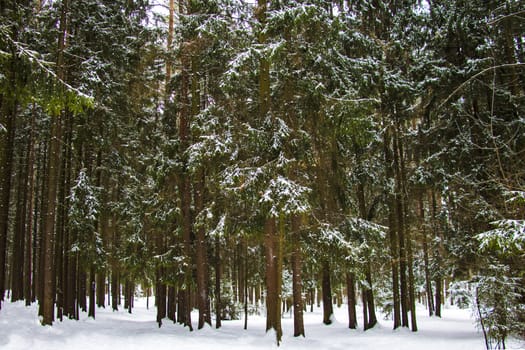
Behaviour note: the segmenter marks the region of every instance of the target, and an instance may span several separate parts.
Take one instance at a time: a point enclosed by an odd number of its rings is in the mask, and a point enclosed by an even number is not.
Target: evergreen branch
[[[521,10],[521,11],[516,12],[505,15],[488,22],[487,24],[489,25],[493,25],[507,18],[517,16],[523,14],[525,14],[525,10]]]
[[[54,63],[43,60],[38,56],[39,54],[32,50],[27,49],[21,44],[8,36],[6,37],[16,48],[20,56],[25,56],[30,62],[35,63],[46,73],[52,76],[57,82],[63,86],[69,91],[73,92],[79,96],[88,99],[92,99],[93,97],[88,95],[77,88],[74,87],[62,79],[58,77],[57,73],[48,67]]]
[[[516,62],[518,63],[512,63],[489,67],[477,73],[465,81],[461,84],[449,95],[447,97],[438,107],[437,110],[440,110],[444,105],[450,101],[450,99],[466,86],[468,83],[487,72],[497,69],[502,68],[515,67],[524,66],[525,64],[525,63],[521,62]]]

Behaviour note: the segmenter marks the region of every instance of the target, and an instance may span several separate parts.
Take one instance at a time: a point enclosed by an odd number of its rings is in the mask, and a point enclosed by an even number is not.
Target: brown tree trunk
[[[111,302],[112,310],[114,311],[118,311],[119,300],[120,292],[120,286],[119,282],[118,271],[116,268],[112,268],[111,273]]]
[[[434,278],[435,286],[435,314],[437,317],[441,317],[442,289],[442,285],[440,257],[439,246],[437,246],[436,249],[435,259],[434,263],[437,265]],[[438,207],[435,191],[432,189],[430,193],[431,197],[432,213],[432,224],[434,236],[438,237],[438,225],[437,221]]]
[[[418,330],[417,324],[416,311],[415,285],[415,281],[413,269],[413,260],[412,243],[410,233],[407,232],[407,257],[408,261],[407,262],[409,267],[408,274],[409,292],[409,296],[411,319],[411,330],[415,332]]]
[[[190,297],[191,293],[190,288],[192,276],[192,241],[191,237],[192,229],[191,204],[191,187],[188,173],[185,171],[179,178],[179,190],[182,222],[181,222],[183,250],[186,266],[186,270],[184,274],[185,281],[180,287],[178,294],[179,298],[178,318],[182,324],[192,330]],[[181,55],[181,78],[180,93],[181,99],[180,103],[179,124],[179,130],[180,148],[184,160],[184,154],[189,146],[190,142],[190,102],[189,97],[190,81],[189,72],[191,68],[190,52],[188,52],[188,45],[183,44],[183,48]],[[179,0],[179,11],[184,15],[187,11],[187,4],[185,0]]]
[[[368,263],[365,270],[365,276],[367,284],[366,290],[363,292],[366,293],[366,298],[368,313],[368,323],[363,326],[365,330],[372,328],[377,324],[377,317],[375,311],[375,302],[373,292],[373,285],[371,272],[370,263]]]
[[[196,267],[197,289],[197,303],[199,312],[198,325],[198,329],[203,328],[206,323],[211,326],[211,318],[208,281],[207,239],[206,234],[205,227],[201,225],[201,226],[197,228],[195,245],[196,253]],[[195,203],[196,211],[202,215],[204,208],[204,171],[201,169],[197,183],[195,194]]]
[[[165,270],[163,266],[157,266],[156,271],[155,293],[155,297],[157,309],[157,321],[159,328],[162,326],[162,321],[166,316],[166,285],[164,281],[165,275]],[[162,241],[162,238],[159,239]]]
[[[182,318],[184,314],[183,309],[184,311],[184,306],[179,305],[179,310],[177,307],[180,298],[179,295],[180,294],[177,290],[175,286],[171,285],[167,287],[167,315],[168,319],[174,322],[176,321],[180,323],[184,323]]]
[[[400,291],[401,315],[402,327],[409,327],[408,318],[408,297],[407,274],[406,242],[405,233],[405,223],[404,200],[401,163],[401,159],[402,157],[399,136],[398,123],[396,120],[396,125],[394,129],[393,146],[394,147],[393,154],[396,184],[396,192],[395,197],[397,220],[397,232],[398,236],[399,258]]]
[[[95,314],[96,294],[96,285],[95,266],[91,263],[89,274],[89,300],[88,317],[90,317],[95,318]]]
[[[118,311],[118,307],[120,304],[121,289],[120,282],[120,272],[118,260],[118,248],[120,239],[119,235],[118,224],[118,219],[116,214],[113,214],[111,220],[111,246],[110,250],[111,252],[110,256],[111,278],[111,303],[113,311]],[[112,202],[118,202],[119,198],[119,188],[117,183],[112,183]]]
[[[79,258],[77,253],[77,258],[76,262],[77,266],[77,294],[77,310],[79,307],[82,312],[87,312],[87,302],[86,298],[87,292],[86,283],[87,277]],[[78,310],[77,315],[78,317]]]
[[[220,241],[220,237],[218,234],[215,238],[215,304],[216,326],[217,329],[221,327],[221,315],[222,311],[221,304],[221,272],[222,268],[221,266]]]
[[[355,272],[347,272],[346,274],[347,294],[348,298],[347,303],[348,307],[349,325],[349,329],[356,329],[357,327],[356,301],[355,280]]]
[[[281,311],[279,267],[279,263],[278,262],[280,254],[278,240],[278,235],[276,231],[276,218],[267,218],[265,224],[265,238],[266,286],[267,290],[266,297],[267,319],[266,317],[266,331],[273,329],[276,333],[277,344],[278,342],[279,344],[282,336],[281,319]]]
[[[333,310],[332,297],[331,284],[331,280],[330,276],[331,274],[330,265],[328,260],[324,260],[322,264],[322,290],[323,312],[323,323],[327,325],[332,323]]]
[[[248,243],[245,237],[242,241],[242,250],[243,254],[242,258],[243,282],[243,292],[244,314],[244,328],[246,331],[248,324],[248,262],[249,264],[248,257]]]
[[[399,280],[398,259],[399,259],[397,227],[396,221],[395,210],[396,206],[395,202],[395,198],[393,193],[388,192],[387,194],[389,237],[391,261],[392,278],[393,300],[393,314],[394,324],[393,328],[395,329],[401,326],[401,320],[399,286]],[[391,127],[388,127],[384,133],[384,138],[383,142],[386,174],[386,178],[390,179],[394,179],[394,165],[391,147]]]
[[[362,302],[363,322],[363,327],[366,331],[369,323],[368,316],[368,306],[367,297],[366,288],[363,284],[362,286],[361,291]]]
[[[26,185],[27,181],[25,171],[26,167],[23,160],[27,159],[27,155],[19,154],[18,157],[19,158],[17,175],[18,182],[16,196],[16,204],[15,223],[12,242],[11,275],[10,273],[11,287],[11,301],[14,302],[23,299],[23,287],[24,259],[26,215],[26,207],[27,189]]]
[[[26,306],[30,306],[32,299],[32,271],[33,229],[33,223],[34,217],[33,213],[34,201],[35,177],[34,167],[35,159],[35,142],[34,138],[35,128],[35,106],[33,103],[31,127],[28,149],[27,172],[27,202],[27,223],[25,235],[25,255],[24,268],[25,272],[24,277],[24,297]]]
[[[57,188],[60,170],[61,128],[61,114],[52,118],[49,146],[49,155],[46,186],[46,210],[44,216],[44,227],[42,243],[43,263],[43,293],[41,300],[42,325],[50,325],[54,322],[55,284],[55,280],[53,259],[54,255],[55,216],[56,208]],[[58,78],[64,81],[64,57],[65,41],[67,30],[67,24],[68,2],[67,0],[62,3],[61,15],[59,29],[57,66],[58,68]]]
[[[423,190],[421,190],[418,197],[419,215],[420,223],[422,238],[423,256],[424,262],[425,284],[426,294],[429,316],[433,316],[434,311],[433,300],[429,262],[428,243],[427,233],[426,229],[425,220],[425,210],[423,200]]]
[[[4,126],[6,131],[0,131],[2,134],[0,138],[0,204],[0,310],[4,299],[6,280],[7,239],[9,224],[9,208],[11,189],[11,179],[13,164],[14,141],[15,133],[15,118],[17,106],[16,101],[12,102],[3,100],[0,111],[0,124]]]
[[[301,221],[301,216],[295,214],[292,218],[292,262],[292,277],[293,299],[294,325],[294,337],[305,336],[303,313],[303,302],[302,293],[303,289],[301,272],[302,274],[302,258],[301,245],[300,232],[302,224]]]

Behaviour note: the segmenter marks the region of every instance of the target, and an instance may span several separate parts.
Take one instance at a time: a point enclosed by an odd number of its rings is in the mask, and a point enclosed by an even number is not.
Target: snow
[[[82,313],[80,321],[66,319],[62,322],[56,321],[53,326],[41,326],[37,316],[37,306],[25,307],[23,302],[12,303],[8,301],[4,303],[0,312],[0,349],[7,350],[37,349],[42,350],[70,349],[81,350],[95,349],[102,350],[186,349],[244,350],[277,348],[274,337],[271,333],[265,334],[265,318],[260,316],[249,316],[248,330],[243,330],[243,320],[222,322],[223,326],[220,330],[209,327],[191,332],[181,326],[166,319],[160,329],[157,324],[155,307],[146,308],[146,298],[137,298],[132,315],[124,311],[112,312],[110,308],[96,310],[96,320],[88,318],[86,313]],[[368,349],[409,350],[416,349],[435,350],[484,349],[484,341],[481,333],[477,331],[469,311],[448,307],[443,310],[443,318],[429,318],[423,308],[419,309],[418,320],[419,331],[415,333],[405,329],[391,330],[392,321],[381,319],[377,327],[365,332],[361,329],[351,330],[347,328],[347,310],[345,305],[339,308],[335,307],[334,323],[329,326],[323,325],[321,309],[316,308],[313,313],[304,312],[306,337],[293,338],[293,319],[289,313],[285,314],[283,320],[283,340],[279,349],[301,349],[364,350]],[[197,314],[193,314],[192,319],[196,324]],[[149,304],[153,304],[152,297]]]

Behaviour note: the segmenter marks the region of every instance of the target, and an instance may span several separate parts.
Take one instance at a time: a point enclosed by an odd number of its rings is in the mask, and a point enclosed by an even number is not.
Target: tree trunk
[[[435,314],[437,317],[441,317],[442,289],[441,267],[440,258],[440,249],[439,244],[435,247],[436,251],[434,255],[436,267],[434,272],[435,292]],[[435,192],[432,188],[430,195],[431,195],[432,211],[432,224],[434,236],[438,237],[437,210],[437,202]]]
[[[331,284],[331,280],[330,276],[331,274],[330,265],[328,260],[324,260],[322,264],[322,289],[323,311],[323,323],[329,326],[332,322],[333,310],[332,297]]]
[[[215,238],[215,304],[216,326],[217,329],[221,327],[221,311],[222,313],[221,304],[221,269],[222,269],[220,261],[221,261],[220,246],[220,237],[218,234]]]
[[[363,322],[363,327],[366,331],[369,323],[368,316],[368,304],[367,299],[366,286],[364,285],[362,285],[361,292],[362,302]]]
[[[46,210],[44,216],[44,227],[42,245],[43,259],[43,293],[41,301],[42,315],[42,325],[50,325],[54,322],[55,283],[54,266],[53,262],[54,252],[55,219],[57,192],[57,187],[59,178],[61,139],[61,112],[51,119],[51,129],[49,145],[49,155],[46,186]],[[62,4],[60,23],[59,27],[58,50],[57,66],[59,79],[64,80],[64,54],[67,25],[68,1],[65,0]]]
[[[184,306],[178,303],[181,300],[180,293],[175,286],[171,285],[167,287],[167,316],[170,321],[176,322],[183,323],[184,310]],[[176,308],[179,307],[179,309]]]
[[[80,259],[77,254],[77,262],[76,260],[78,275],[77,284],[77,288],[78,292],[77,299],[78,308],[83,312],[87,312],[87,303],[86,296],[87,292],[86,283],[87,277],[82,265]],[[78,316],[78,311],[77,314]]]
[[[206,323],[211,326],[211,318],[208,281],[207,239],[206,234],[205,227],[202,225],[196,229],[196,239],[195,243],[196,255],[197,299],[198,311],[199,309],[198,328],[199,329],[203,328]],[[202,215],[203,215],[204,205],[204,170],[200,170],[199,178],[197,181],[197,187],[195,193],[195,203],[196,211]]]
[[[120,272],[118,260],[118,247],[120,239],[119,235],[118,224],[118,219],[116,214],[113,214],[111,220],[111,253],[110,257],[111,277],[111,296],[112,298],[111,303],[113,311],[118,311],[118,307],[120,304],[121,291],[120,280]],[[117,183],[113,183],[112,190],[112,201],[116,203],[119,199],[119,188]]]
[[[159,265],[156,269],[155,297],[157,309],[157,321],[159,328],[162,326],[162,321],[166,316],[166,285],[164,281],[165,275],[164,267]]]
[[[276,232],[276,225],[275,218],[267,218],[265,224],[265,236],[266,286],[267,290],[266,297],[266,306],[267,310],[266,327],[267,332],[272,329],[275,331],[277,342],[279,344],[282,336],[281,319],[281,311],[279,267],[278,261],[280,256],[280,253],[278,243],[278,236]]]
[[[0,310],[4,299],[6,279],[7,238],[9,226],[9,208],[11,189],[11,179],[13,163],[14,142],[15,134],[15,120],[17,105],[16,101],[6,101],[4,100],[1,107],[0,124],[5,127],[5,131],[0,131],[2,137],[0,137],[0,203]]]
[[[25,171],[26,167],[24,163],[23,159],[28,157],[20,153],[17,158],[19,158],[17,176],[18,181],[16,197],[16,206],[15,223],[13,235],[12,246],[11,273],[10,277],[11,283],[11,301],[14,302],[23,299],[23,285],[25,236],[26,216],[26,201],[27,181]]]
[[[397,220],[397,229],[399,253],[400,296],[401,308],[401,319],[403,327],[408,327],[408,298],[407,275],[407,267],[405,229],[404,195],[403,191],[402,170],[401,157],[403,157],[398,133],[399,124],[396,119],[396,125],[394,129],[393,144],[394,149],[393,154],[396,184],[396,190],[395,197]]]
[[[95,267],[92,263],[90,267],[89,278],[89,300],[88,317],[92,317],[94,320],[95,316],[96,293],[96,284]]]
[[[347,272],[346,274],[347,294],[348,298],[347,303],[348,307],[349,325],[349,329],[356,329],[357,327],[356,301],[355,280],[355,272]]]
[[[364,325],[365,330],[372,328],[377,324],[377,317],[375,311],[375,304],[373,292],[373,286],[371,272],[370,263],[368,263],[366,267],[365,276],[367,284],[366,293],[366,297],[368,313],[368,323]]]
[[[294,337],[305,336],[303,313],[303,303],[302,292],[303,288],[302,283],[302,258],[300,234],[302,224],[300,215],[294,215],[292,218],[292,262],[292,277],[293,299],[294,325]]]
[[[388,191],[387,196],[389,237],[391,261],[392,277],[393,301],[393,314],[394,324],[393,328],[395,329],[401,326],[401,320],[399,286],[399,277],[398,262],[399,258],[397,230],[395,211],[396,206],[394,194]],[[393,169],[394,165],[391,147],[391,127],[388,127],[384,133],[384,138],[383,142],[386,174],[386,178],[393,179],[394,175]]]
[[[183,245],[183,250],[186,266],[186,270],[184,274],[185,281],[180,287],[178,294],[179,298],[178,319],[180,316],[180,321],[192,331],[190,296],[190,287],[192,275],[192,251],[191,247],[192,243],[191,238],[192,225],[191,208],[191,187],[188,174],[185,170],[179,178],[179,191],[182,221],[181,225]],[[190,52],[187,52],[189,46],[183,44],[183,48],[185,48],[181,54],[181,63],[180,92],[181,100],[180,102],[179,127],[180,151],[183,159],[185,159],[185,153],[190,143],[190,104],[189,95],[190,83],[189,70],[191,69]],[[187,4],[184,0],[179,0],[179,10],[183,15],[187,12],[186,8]]]
[[[32,299],[32,271],[33,229],[34,225],[33,224],[34,217],[33,213],[34,201],[35,177],[34,167],[35,159],[35,136],[34,138],[35,130],[35,106],[33,103],[31,127],[28,149],[27,172],[27,202],[27,223],[25,235],[26,236],[24,270],[25,270],[24,281],[24,297],[26,306],[30,306]]]
[[[425,221],[425,212],[423,200],[423,190],[421,190],[418,197],[419,215],[420,223],[422,238],[423,256],[424,262],[425,284],[426,294],[429,316],[433,316],[434,311],[433,300],[429,262],[428,243]]]
[[[416,312],[415,287],[415,281],[413,269],[413,257],[411,236],[409,232],[407,232],[407,248],[408,278],[409,294],[409,298],[411,318],[411,330],[415,333],[418,329],[417,325]]]
[[[242,265],[243,267],[243,293],[244,313],[244,328],[246,331],[248,324],[248,243],[245,237],[242,242],[243,242],[243,248],[242,246],[243,254]]]

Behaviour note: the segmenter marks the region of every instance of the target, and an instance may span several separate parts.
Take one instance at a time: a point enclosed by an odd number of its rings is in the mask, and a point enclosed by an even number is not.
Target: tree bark
[[[399,136],[399,123],[396,119],[396,124],[394,128],[393,139],[393,155],[396,184],[395,201],[396,205],[398,246],[399,250],[399,264],[400,286],[401,319],[403,327],[408,327],[408,296],[407,273],[406,243],[405,232],[405,223],[404,200],[401,163],[401,159],[403,156],[401,152]]]
[[[348,307],[349,325],[349,329],[356,329],[357,327],[356,301],[355,280],[355,272],[347,272],[346,274],[347,294],[348,298],[347,303]]]
[[[387,189],[388,218],[390,251],[391,259],[392,280],[393,300],[393,314],[394,324],[393,328],[395,329],[401,326],[401,313],[400,306],[399,283],[399,275],[398,264],[399,256],[396,218],[395,214],[396,210],[394,195]],[[394,179],[394,174],[393,169],[394,165],[391,147],[391,127],[387,127],[384,133],[384,138],[383,142],[386,176],[387,179]],[[388,123],[384,120],[382,120],[384,124]]]
[[[278,261],[280,255],[278,243],[278,236],[276,232],[276,218],[267,218],[265,224],[265,244],[266,286],[267,290],[266,297],[266,307],[267,311],[266,326],[266,331],[275,330],[277,342],[279,344],[282,336],[281,319],[281,311],[279,267]]]
[[[220,246],[220,238],[218,234],[215,238],[215,307],[216,323],[216,327],[218,330],[221,326],[221,315],[222,311],[221,306],[221,271],[222,269],[220,261],[221,261]]]
[[[96,285],[95,266],[91,263],[89,274],[89,300],[88,317],[93,317],[91,318],[95,319],[95,315],[96,293]]]
[[[185,281],[180,287],[178,294],[179,298],[178,318],[180,318],[180,322],[192,330],[190,296],[191,294],[190,287],[192,275],[192,241],[191,237],[192,231],[191,200],[191,188],[188,171],[185,168],[179,179],[179,191],[182,221],[181,223],[183,246],[183,250],[186,266],[184,275]],[[179,118],[179,129],[180,149],[183,160],[185,157],[185,152],[189,146],[190,142],[190,102],[189,97],[190,81],[189,72],[191,68],[190,54],[187,43],[183,43],[181,57],[181,73],[180,97],[181,95]],[[179,0],[179,11],[183,14],[187,13],[186,4],[185,0]]]
[[[292,262],[292,277],[293,299],[294,327],[294,337],[305,336],[303,313],[303,302],[302,293],[303,289],[302,282],[302,258],[301,245],[300,232],[302,224],[301,216],[295,214],[292,218]]]
[[[202,225],[196,229],[196,240],[195,244],[196,254],[197,296],[197,301],[199,313],[198,324],[198,329],[203,328],[205,324],[211,325],[211,318],[209,294],[208,279],[207,239],[206,234],[205,227]],[[200,169],[195,194],[195,203],[196,211],[202,214],[204,209],[204,170]]]
[[[17,176],[18,182],[16,194],[16,205],[15,222],[12,243],[11,276],[10,274],[11,286],[11,301],[14,302],[23,299],[23,291],[24,255],[25,241],[26,213],[27,183],[24,160],[28,156],[21,153],[17,155],[19,156]]]
[[[34,201],[35,177],[34,167],[35,159],[35,118],[36,120],[35,111],[35,105],[33,104],[32,112],[31,127],[28,149],[27,172],[28,176],[27,177],[27,223],[25,235],[26,236],[25,241],[25,257],[24,268],[25,272],[24,277],[24,297],[26,306],[30,306],[32,299],[32,269],[33,231],[33,223],[34,217],[33,213]]]
[[[368,263],[365,270],[365,277],[367,282],[367,286],[365,292],[366,292],[366,296],[368,315],[368,323],[364,325],[365,330],[373,328],[377,323],[377,317],[375,311],[375,302],[373,292],[373,287],[370,263]]]
[[[425,211],[423,199],[423,190],[420,190],[418,197],[419,215],[422,238],[422,243],[424,264],[425,282],[426,295],[428,307],[429,317],[433,316],[434,312],[433,297],[430,271],[428,247],[428,241],[425,220]]]
[[[54,252],[55,218],[56,210],[57,188],[60,170],[61,129],[62,125],[61,116],[61,112],[51,120],[51,129],[49,145],[49,155],[46,186],[46,209],[44,217],[44,227],[42,245],[43,259],[43,293],[41,301],[42,315],[42,325],[50,325],[54,322],[55,283],[54,266],[53,262]],[[57,66],[58,72],[58,78],[64,81],[65,74],[64,61],[64,56],[65,42],[67,30],[67,16],[69,4],[67,0],[62,3],[60,23],[59,27],[58,50]]]
[[[6,280],[7,239],[9,224],[9,208],[11,189],[11,180],[13,161],[15,130],[16,101],[8,101],[2,96],[2,103],[0,113],[0,124],[5,127],[5,131],[1,131],[0,144],[0,192],[1,196],[0,201],[0,310],[4,299]]]
[[[323,312],[323,323],[329,326],[332,322],[333,311],[332,296],[331,285],[331,281],[330,274],[331,276],[330,264],[328,260],[324,260],[322,264],[322,290]]]

